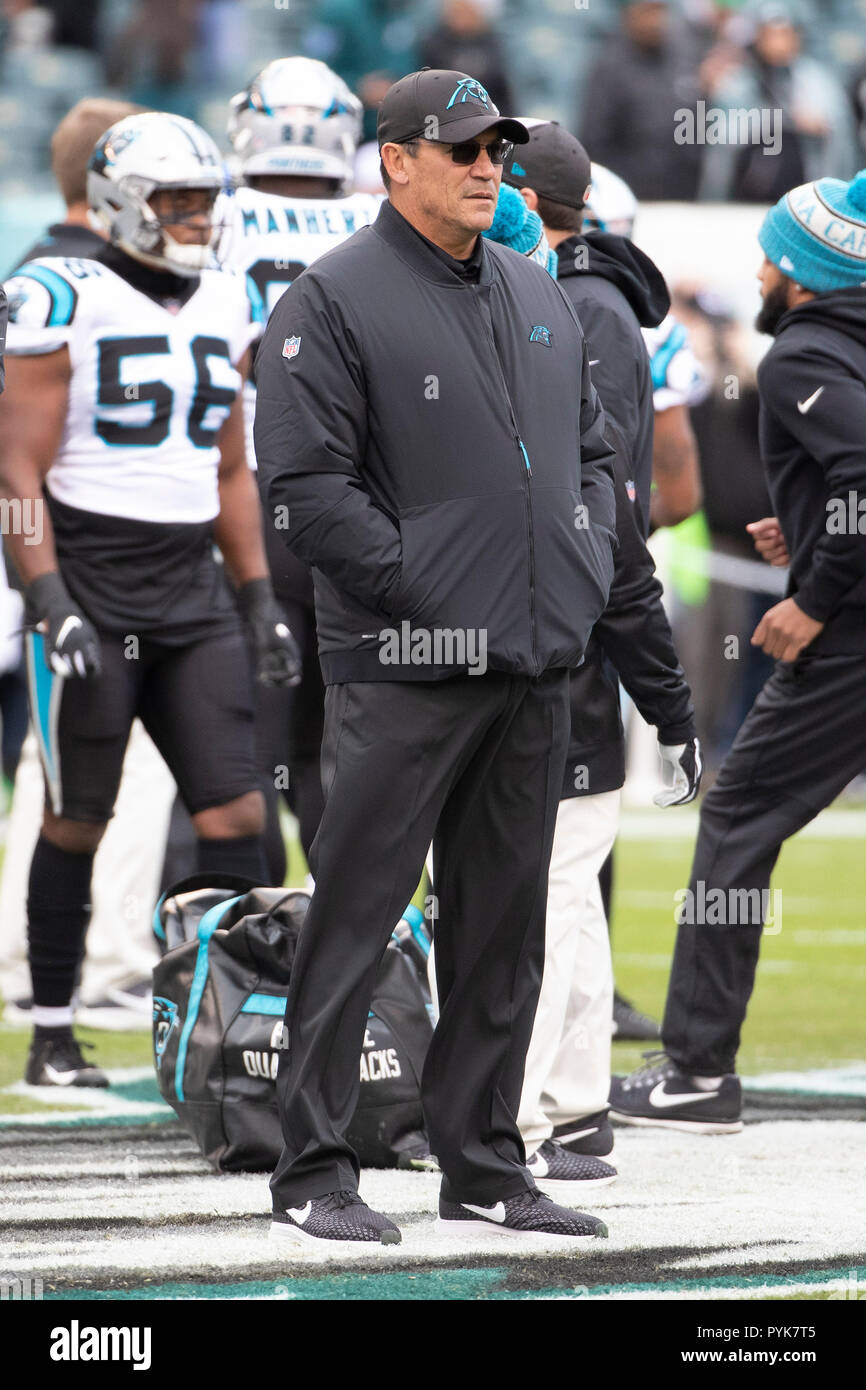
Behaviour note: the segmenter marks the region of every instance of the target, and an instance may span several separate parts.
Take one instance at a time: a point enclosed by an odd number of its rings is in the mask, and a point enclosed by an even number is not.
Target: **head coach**
[[[416,886],[432,839],[438,902],[436,937],[440,1016],[421,1083],[428,1135],[443,1172],[439,1217],[452,1230],[546,1231],[566,1237],[607,1234],[598,1220],[557,1207],[535,1189],[515,1119],[540,981],[549,859],[569,733],[568,670],[578,664],[609,590],[616,537],[611,455],[577,316],[543,268],[479,236],[493,222],[503,160],[527,130],[501,115],[479,83],[461,72],[424,70],[397,81],[383,99],[377,131],[389,195],[376,222],[315,262],[286,291],[273,313],[257,359],[256,454],[272,522],[294,552],[313,566],[320,660],[327,689],[322,764],[325,811],[310,858],[317,885],[293,966],[277,1092],[286,1146],[272,1180],[275,1235],[293,1241],[399,1241],[399,1230],[358,1198],[358,1160],[344,1138],[359,1090],[359,1059],[376,968],[395,924]]]

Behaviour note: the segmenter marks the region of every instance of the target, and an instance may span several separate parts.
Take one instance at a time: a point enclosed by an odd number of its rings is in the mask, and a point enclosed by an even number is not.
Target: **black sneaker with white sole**
[[[545,1141],[525,1164],[535,1180],[580,1182],[585,1188],[607,1186],[616,1179],[617,1171],[615,1167],[594,1156],[576,1154],[566,1149],[560,1144],[549,1139]]]
[[[474,1204],[457,1200],[444,1179],[440,1191],[437,1230],[442,1234],[480,1234],[524,1238],[545,1235],[569,1243],[581,1238],[606,1238],[609,1232],[604,1222],[589,1214],[559,1206],[541,1192],[529,1189],[491,1204]]]
[[[355,1245],[359,1243],[398,1244],[401,1240],[401,1233],[398,1227],[385,1216],[370,1209],[355,1191],[344,1190],[309,1199],[300,1207],[283,1211],[274,1209],[270,1237],[298,1246],[330,1244]]]
[[[712,1090],[701,1089],[694,1077],[684,1072],[663,1052],[646,1053],[647,1062],[627,1077],[613,1077],[610,1096],[612,1118],[624,1124],[667,1128],[708,1135],[734,1133],[742,1131],[742,1090],[739,1078],[734,1074],[726,1074]]]
[[[552,1139],[572,1153],[590,1155],[604,1159],[613,1153],[614,1145],[614,1133],[608,1117],[608,1111],[604,1110],[594,1114],[559,1125],[554,1127]]]
[[[87,1087],[108,1087],[109,1079],[101,1069],[86,1061],[70,1027],[48,1029],[36,1026],[26,1066],[25,1081],[33,1086]]]

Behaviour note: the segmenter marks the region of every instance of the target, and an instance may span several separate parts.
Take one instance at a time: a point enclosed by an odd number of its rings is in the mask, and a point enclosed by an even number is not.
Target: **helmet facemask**
[[[156,268],[182,275],[193,276],[213,265],[219,243],[227,228],[228,218],[224,209],[225,193],[206,183],[199,189],[189,185],[160,185],[131,175],[121,181],[120,188],[137,211],[136,226],[129,232],[124,225],[126,218],[119,218],[110,231],[110,240],[133,257]],[[190,190],[206,194],[207,202],[202,210],[181,212],[174,209],[158,216],[150,200],[160,194],[182,194]],[[200,240],[178,240],[168,229],[201,223],[202,211],[206,211],[206,236]]]

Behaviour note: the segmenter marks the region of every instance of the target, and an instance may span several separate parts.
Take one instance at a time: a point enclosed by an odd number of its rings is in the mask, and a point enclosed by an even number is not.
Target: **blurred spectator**
[[[224,82],[232,81],[239,70],[243,69],[245,82],[248,76],[246,70],[248,34],[251,25],[255,25],[256,17],[241,0],[204,0],[200,11],[198,71],[214,88]]]
[[[3,49],[8,52],[30,52],[48,47],[51,43],[53,28],[53,17],[48,9],[29,0],[0,0],[0,17],[2,21]]]
[[[502,112],[511,112],[514,104],[512,88],[506,69],[505,60],[499,36],[491,26],[491,17],[500,9],[497,0],[443,0],[440,23],[421,40],[420,64],[433,68],[452,69],[467,73],[479,81]]]
[[[53,22],[52,43],[57,46],[79,48],[94,51],[99,49],[102,0],[40,0],[40,4],[52,14]]]
[[[850,93],[856,127],[856,134],[858,146],[857,163],[862,166],[866,160],[866,61],[856,71],[851,83]]]
[[[623,177],[640,200],[691,200],[696,197],[700,170],[701,148],[696,144],[675,144],[676,111],[693,109],[700,93],[690,43],[674,34],[670,5],[662,0],[629,0],[623,16],[623,31],[607,43],[589,74],[578,128],[581,141],[592,151],[593,159]]]
[[[322,60],[335,70],[361,98],[365,108],[363,135],[368,141],[375,138],[378,107],[385,92],[394,81],[418,67],[418,0],[322,0],[317,7],[315,21],[304,33],[302,47],[305,54]]]
[[[195,105],[186,80],[194,60],[202,0],[137,0],[128,21],[116,36],[107,57],[107,76],[110,84],[126,90],[134,101],[155,109],[168,110],[191,117],[195,116]]]
[[[781,147],[774,153],[766,155],[764,142],[707,146],[700,194],[704,199],[773,203],[789,189],[822,176],[851,177],[857,166],[851,110],[842,82],[827,68],[803,53],[804,24],[802,10],[791,0],[759,0],[746,10],[754,25],[751,41],[733,58],[711,72],[712,54],[701,69],[707,83],[708,105],[725,110],[757,110],[780,114],[781,129],[777,137]]]

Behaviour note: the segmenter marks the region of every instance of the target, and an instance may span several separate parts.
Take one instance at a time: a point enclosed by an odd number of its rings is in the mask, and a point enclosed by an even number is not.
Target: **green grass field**
[[[837,1066],[866,1058],[866,1028],[863,1021],[863,997],[866,984],[866,858],[863,840],[797,838],[785,845],[771,887],[781,890],[781,932],[765,935],[756,986],[744,1031],[738,1069],[745,1074]],[[674,935],[673,892],[688,882],[692,844],[686,839],[652,841],[620,840],[617,851],[614,944],[617,982],[622,991],[658,1018],[663,1007]],[[640,1048],[614,1047],[614,1068],[626,1070],[639,1059]]]
[[[799,838],[786,845],[772,885],[782,892],[782,930],[765,937],[758,980],[744,1034],[739,1069],[745,1074],[835,1066],[863,1060],[866,1055],[862,1003],[866,978],[866,926],[863,915],[866,873],[862,840]],[[614,942],[617,981],[622,991],[658,1018],[662,1012],[674,929],[674,891],[687,882],[692,845],[687,838],[645,839],[623,836],[617,848]],[[130,1067],[150,1064],[150,1042],[147,1033],[118,1034],[80,1029],[81,1039],[94,1044],[94,1057],[105,1067]],[[28,1035],[25,1030],[5,1028],[0,1031],[0,1091],[22,1078]],[[0,1095],[0,1114],[26,1113],[42,1108],[31,1097]],[[614,1044],[614,1068],[628,1071],[640,1061],[640,1046]],[[306,871],[299,845],[290,845],[290,883],[301,885]]]

